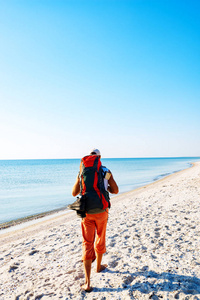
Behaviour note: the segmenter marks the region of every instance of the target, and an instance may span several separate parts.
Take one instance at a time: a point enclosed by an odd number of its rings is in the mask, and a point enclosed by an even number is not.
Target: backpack
[[[104,183],[104,173],[103,171],[101,162],[99,157],[95,155],[88,155],[90,156],[86,156],[81,159],[80,168],[79,178],[80,180],[80,187],[81,195],[84,196],[85,200],[85,210],[88,211],[88,210],[98,208],[103,209],[110,208],[109,193],[105,190]]]

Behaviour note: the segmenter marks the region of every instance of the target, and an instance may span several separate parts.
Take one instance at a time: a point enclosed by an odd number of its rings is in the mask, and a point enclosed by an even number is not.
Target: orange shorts
[[[106,212],[95,214],[86,214],[86,217],[82,219],[81,225],[82,229],[83,243],[82,242],[83,249],[83,253],[82,260],[87,260],[92,259],[93,262],[96,258],[95,251],[102,254],[106,252],[106,229],[108,217],[108,208]],[[95,241],[95,237],[96,235],[96,239]]]

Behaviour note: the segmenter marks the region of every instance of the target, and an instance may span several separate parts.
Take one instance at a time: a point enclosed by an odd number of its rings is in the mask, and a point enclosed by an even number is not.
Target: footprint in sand
[[[112,240],[108,246],[113,247],[115,246],[116,242],[113,241]]]
[[[74,279],[74,280],[78,280],[84,278],[84,274],[82,273],[78,274]]]
[[[113,261],[109,263],[109,267],[114,268],[118,265],[118,263],[115,259],[115,261]]]
[[[39,252],[38,250],[32,250],[29,254],[29,256],[31,256]]]
[[[71,274],[77,271],[74,269],[72,270],[70,270],[65,273],[67,274]]]
[[[8,270],[9,273],[14,271],[14,270],[18,269],[19,265],[19,263],[15,262],[17,263],[15,263],[12,265],[10,267],[9,272]]]
[[[156,232],[155,234],[155,238],[159,238],[160,237],[160,233]]]
[[[123,278],[123,284],[128,285],[136,278],[130,275],[128,276]]]
[[[153,230],[156,231],[158,231],[162,228],[158,227],[157,227]]]

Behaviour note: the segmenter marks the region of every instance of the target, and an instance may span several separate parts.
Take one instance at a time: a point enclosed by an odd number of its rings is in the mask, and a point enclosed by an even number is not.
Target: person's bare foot
[[[106,269],[108,265],[106,264],[100,265],[100,268],[98,269],[97,270],[98,273]]]
[[[90,292],[94,289],[86,284],[85,284],[81,286],[81,290],[89,293]]]

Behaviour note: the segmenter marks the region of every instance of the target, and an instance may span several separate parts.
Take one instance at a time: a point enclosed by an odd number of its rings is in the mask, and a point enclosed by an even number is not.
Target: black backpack
[[[104,209],[110,207],[109,194],[105,189],[104,184],[104,173],[103,171],[101,162],[99,157],[95,155],[90,155],[82,158],[81,160],[79,177],[80,181],[80,185],[81,195],[85,197],[85,210],[87,211],[91,209],[97,208]]]

